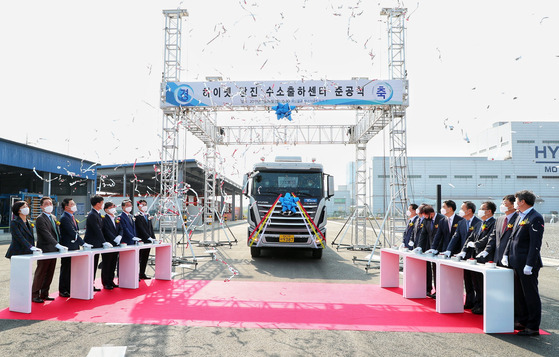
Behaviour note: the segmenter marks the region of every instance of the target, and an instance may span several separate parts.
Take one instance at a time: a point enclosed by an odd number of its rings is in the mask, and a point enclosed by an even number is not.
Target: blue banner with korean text
[[[299,107],[304,106],[337,106],[396,105],[408,105],[405,87],[408,81],[400,80],[379,80],[357,79],[359,80],[321,81],[316,80],[302,81],[245,81],[235,82],[231,81],[187,82],[170,82],[166,84],[165,102],[162,103],[162,107],[221,107],[256,106],[270,106],[280,103],[285,103]]]

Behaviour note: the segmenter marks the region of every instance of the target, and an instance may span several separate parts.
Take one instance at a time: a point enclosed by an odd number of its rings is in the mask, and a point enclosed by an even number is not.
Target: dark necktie
[[[54,230],[57,238],[57,242],[59,242],[59,236],[58,232],[56,228],[56,225],[52,217],[52,216],[49,215],[50,220]]]
[[[502,230],[503,234],[506,231],[508,223],[508,217],[505,216],[504,223]]]

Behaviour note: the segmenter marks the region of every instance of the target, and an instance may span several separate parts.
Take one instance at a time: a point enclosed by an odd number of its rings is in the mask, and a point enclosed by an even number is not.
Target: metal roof
[[[135,194],[147,195],[157,195],[160,191],[159,170],[161,162],[159,160],[150,162],[104,165],[98,167],[98,187],[103,192],[117,195],[121,195],[124,187],[124,175],[126,175],[127,194],[129,194],[132,183],[136,184]],[[179,160],[179,178],[182,174],[182,181],[190,186],[200,197],[204,195],[204,190],[205,170],[203,165],[195,159]],[[242,188],[240,185],[227,178],[220,176],[216,184],[216,193],[219,194],[220,181],[223,180],[223,190],[228,194],[241,194]]]
[[[95,179],[96,175],[96,163],[86,160],[20,143],[2,138],[0,138],[0,165],[5,165],[17,168],[34,169],[39,172],[47,172],[84,178]]]

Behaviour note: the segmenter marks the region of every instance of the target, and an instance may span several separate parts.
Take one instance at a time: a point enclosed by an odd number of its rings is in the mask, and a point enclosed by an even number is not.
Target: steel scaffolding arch
[[[218,126],[215,117],[217,111],[270,110],[270,106],[265,105],[217,106],[165,106],[169,82],[179,82],[180,60],[181,18],[188,15],[185,9],[163,11],[166,18],[165,37],[165,67],[161,91],[161,107],[163,111],[163,125],[161,179],[161,234],[171,242],[175,242],[178,215],[172,212],[180,212],[180,207],[171,206],[178,203],[182,184],[177,181],[177,161],[179,124],[207,145],[206,161],[204,216],[204,243],[216,244],[213,224],[208,225],[216,211],[216,150],[218,145],[312,144],[356,144],[356,184],[355,197],[356,207],[355,232],[350,249],[370,249],[371,245],[367,243],[366,225],[369,213],[366,201],[367,179],[367,143],[385,127],[389,126],[391,160],[390,164],[391,202],[389,210],[392,219],[390,227],[392,239],[405,221],[403,204],[407,203],[406,190],[407,181],[406,172],[407,159],[406,144],[405,109],[408,104],[408,87],[405,70],[404,43],[404,15],[407,9],[383,9],[381,15],[388,15],[389,55],[390,79],[402,80],[404,90],[402,104],[352,106],[336,105],[319,107],[303,106],[297,109],[356,110],[356,123],[351,125],[268,125]]]
[[[172,244],[174,262],[191,262],[196,264],[196,258],[190,244],[189,245],[192,255],[192,261],[182,258],[178,259],[176,255],[176,248],[179,243],[177,236],[177,228],[182,226],[184,238],[184,222],[182,212],[182,193],[186,188],[184,183],[179,181],[178,159],[179,141],[180,113],[179,108],[164,108],[162,124],[162,140],[160,173],[159,218],[159,227],[160,239]],[[165,26],[164,65],[162,76],[161,99],[165,98],[166,87],[165,83],[180,80],[182,31],[182,19],[188,16],[188,11],[181,9],[164,10]],[[186,239],[190,239],[187,234]]]
[[[391,201],[388,211],[390,214],[390,240],[393,246],[396,242],[396,234],[400,234],[404,232],[406,225],[406,217],[405,213],[408,205],[407,190],[407,141],[406,106],[392,106],[389,111],[390,119],[389,133],[390,141],[390,179]],[[407,73],[405,63],[405,15],[408,9],[402,8],[382,8],[381,15],[387,16],[388,38],[388,55],[389,79],[407,79]],[[404,95],[408,95],[407,90]]]

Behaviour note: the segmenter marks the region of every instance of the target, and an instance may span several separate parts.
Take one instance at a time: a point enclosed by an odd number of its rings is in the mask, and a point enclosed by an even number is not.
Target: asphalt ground
[[[390,332],[231,328],[61,322],[24,320],[0,320],[0,356],[87,356],[92,347],[111,346],[126,346],[126,356],[179,356],[199,354],[214,356],[398,356],[406,355],[423,356],[559,356],[559,260],[545,258],[539,281],[543,307],[541,328],[551,333],[537,337],[524,337],[507,334],[468,334],[444,333]],[[264,251],[262,258],[252,259],[246,243],[246,224],[232,226],[228,239],[238,238],[238,244],[217,247],[219,256],[240,273],[232,280],[291,282],[314,282],[348,284],[379,284],[379,270],[375,268],[365,271],[363,262],[354,262],[352,257],[363,258],[371,252],[332,248],[330,243],[342,226],[342,222],[329,221],[329,244],[321,260],[313,260],[306,251]],[[199,262],[195,270],[188,262],[174,268],[174,279],[224,280],[232,275],[224,264],[212,260],[205,252],[208,248],[192,245]],[[9,259],[0,259],[0,310],[9,306]],[[554,246],[559,239],[559,235],[547,226],[544,241]],[[58,264],[51,290],[57,291]],[[224,231],[220,231],[215,240],[228,241]],[[9,244],[0,244],[0,255],[4,256]],[[376,253],[372,265],[379,265]],[[200,234],[195,234],[192,239],[200,240]],[[346,236],[344,242],[350,242],[352,237]]]

